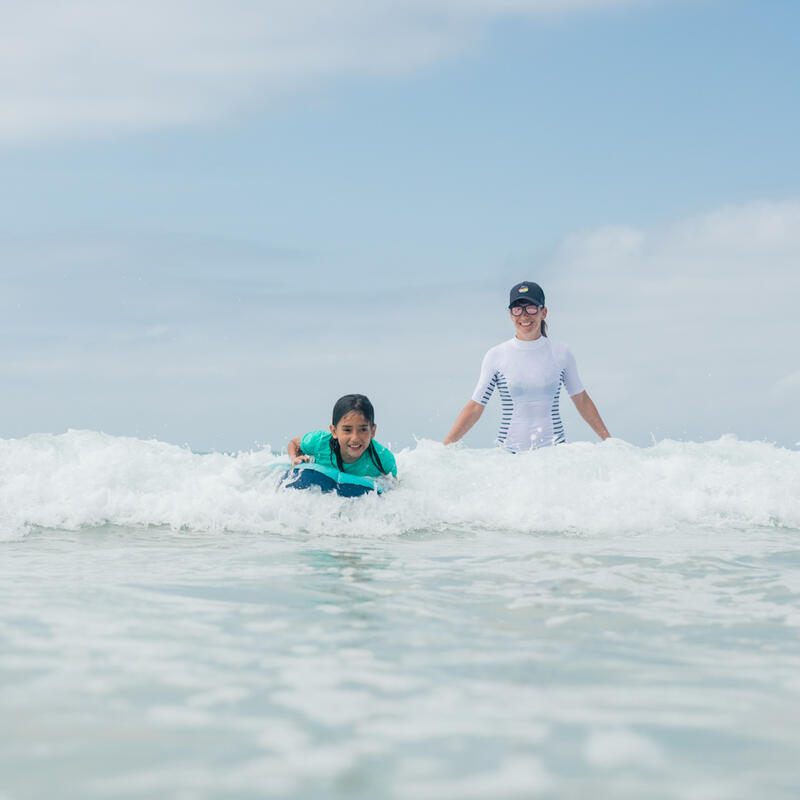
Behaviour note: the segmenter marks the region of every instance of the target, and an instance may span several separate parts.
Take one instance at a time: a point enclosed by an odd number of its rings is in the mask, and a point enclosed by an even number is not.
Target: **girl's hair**
[[[358,412],[362,414],[370,426],[374,425],[374,409],[370,401],[365,395],[357,394],[350,394],[342,397],[335,403],[332,414],[332,423],[335,428],[341,419],[350,412]],[[331,449],[336,459],[338,470],[345,471],[341,455],[339,443],[336,438],[331,437],[330,444]],[[372,441],[371,440],[367,451],[374,465],[382,474],[386,474]]]
[[[332,414],[332,424],[336,427],[343,416],[354,411],[360,412],[365,418],[370,425],[374,424],[374,409],[370,401],[365,395],[357,394],[350,394],[342,397],[335,403]]]

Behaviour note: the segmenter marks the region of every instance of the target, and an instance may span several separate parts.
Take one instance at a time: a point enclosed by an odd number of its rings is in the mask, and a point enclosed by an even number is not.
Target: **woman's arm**
[[[287,452],[293,466],[300,463],[309,461],[310,457],[302,452],[301,447],[301,437],[296,437],[289,442],[287,446]]]
[[[457,418],[451,430],[442,442],[446,445],[458,441],[473,427],[482,414],[485,407],[477,402],[470,400],[460,413]]]
[[[599,437],[604,440],[611,436],[604,423],[594,403],[591,399],[586,391],[584,391],[570,397],[572,400],[581,416]]]

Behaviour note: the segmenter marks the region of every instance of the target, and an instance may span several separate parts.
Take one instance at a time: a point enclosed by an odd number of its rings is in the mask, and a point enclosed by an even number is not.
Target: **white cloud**
[[[471,47],[491,22],[510,17],[531,18],[652,1],[648,0],[327,0],[229,0],[223,3],[206,0],[85,0],[0,0],[0,143],[12,143],[52,137],[99,135],[220,119],[304,87],[347,74],[385,75],[418,69]]]
[[[553,333],[568,340],[581,357],[582,373],[606,404],[614,402],[615,430],[640,440],[648,428],[660,437],[710,438],[730,431],[746,438],[768,438],[787,442],[796,440],[800,385],[798,381],[800,322],[796,308],[800,292],[800,202],[758,203],[723,208],[671,224],[644,230],[622,227],[589,231],[570,236],[555,253],[546,271],[554,276],[546,285]]]
[[[786,400],[792,403],[794,408],[800,408],[800,370],[796,370],[778,379],[771,388],[771,392],[774,400],[778,402]]]
[[[572,235],[548,261],[474,285],[442,272],[442,287],[408,285],[396,274],[352,297],[338,282],[325,279],[332,263],[323,255],[282,254],[221,241],[152,236],[0,244],[0,264],[4,265],[4,292],[0,300],[0,371],[5,393],[5,436],[78,427],[157,436],[199,448],[249,446],[254,435],[279,447],[312,419],[327,415],[332,399],[349,391],[366,391],[380,409],[381,427],[392,442],[409,445],[412,434],[441,439],[472,392],[483,352],[512,334],[504,305],[508,287],[521,278],[540,280],[547,293],[551,335],[573,347],[583,380],[615,436],[644,445],[654,437],[706,440],[728,433],[792,445],[800,436],[800,320],[795,309],[800,292],[800,201],[728,207],[663,226],[602,228]],[[474,446],[489,446],[496,432],[500,406],[494,402],[467,441]],[[573,440],[594,438],[565,397],[562,402],[568,436]]]
[[[773,308],[787,300],[786,281],[796,286],[800,276],[796,267],[800,253],[800,202],[760,202],[722,208],[670,224],[643,230],[623,226],[602,228],[570,235],[559,247],[551,262],[561,281],[577,281],[579,292],[605,295],[620,292],[627,298],[632,290],[662,291],[683,309],[703,306],[727,298],[735,299],[751,308]]]

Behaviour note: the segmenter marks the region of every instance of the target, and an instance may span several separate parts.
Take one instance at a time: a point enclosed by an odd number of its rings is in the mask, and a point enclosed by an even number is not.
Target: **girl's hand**
[[[300,463],[309,461],[310,457],[302,453],[301,446],[301,441],[300,437],[296,437],[289,442],[287,446],[287,454],[291,461],[291,465],[294,466]]]

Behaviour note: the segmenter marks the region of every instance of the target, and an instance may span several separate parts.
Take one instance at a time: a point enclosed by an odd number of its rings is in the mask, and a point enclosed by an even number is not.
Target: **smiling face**
[[[352,463],[358,460],[368,447],[370,442],[375,435],[376,425],[370,423],[361,411],[351,411],[343,416],[335,426],[331,424],[330,429],[333,438],[339,442],[341,456],[344,463]]]
[[[509,311],[510,317],[515,327],[516,334],[516,338],[526,341],[530,341],[538,339],[541,335],[541,325],[547,314],[547,308],[543,306],[537,306],[532,303],[519,302],[514,304]],[[532,314],[528,313],[528,309],[536,309],[536,313]],[[521,313],[514,314],[519,309]]]

